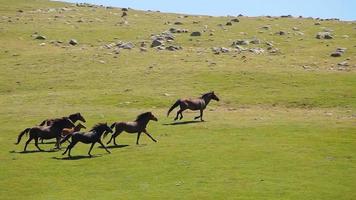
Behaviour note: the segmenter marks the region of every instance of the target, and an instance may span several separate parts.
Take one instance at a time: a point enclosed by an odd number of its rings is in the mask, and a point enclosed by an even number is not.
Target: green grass
[[[217,25],[227,23],[229,17],[190,16],[182,19],[176,14],[171,14],[130,10],[126,25],[117,25],[122,22],[120,9],[88,8],[76,7],[70,4],[40,0],[22,0],[10,1],[0,0],[0,199],[205,199],[356,199],[354,192],[356,180],[356,119],[356,61],[356,35],[354,22],[322,21],[320,26],[314,26],[315,20],[254,17],[240,17],[240,23],[235,23],[225,31]],[[13,144],[19,134],[24,128],[33,126],[46,118],[63,116],[75,112],[81,112],[87,120],[86,126],[90,127],[98,122],[112,122],[122,120],[133,120],[140,112],[152,111],[160,120],[149,124],[148,130],[159,143],[154,143],[143,134],[140,145],[135,145],[136,135],[122,134],[118,142],[129,146],[111,149],[112,154],[107,154],[103,149],[95,147],[92,152],[96,157],[71,160],[62,159],[61,152],[21,153],[26,138],[17,146]],[[206,122],[181,125],[165,125],[172,122],[174,111],[169,119],[165,117],[167,109],[179,97],[193,97],[214,89],[222,101],[209,104],[204,116]],[[205,32],[201,37],[192,37],[187,34],[176,34],[175,44],[181,45],[184,50],[175,52],[159,51],[149,48],[147,52],[140,52],[138,46],[141,41],[150,42],[150,34],[158,34],[172,27],[185,28],[192,31],[204,29],[204,25],[214,30],[214,37]],[[275,47],[280,49],[280,54],[272,55],[267,52],[262,55],[233,52],[214,56],[210,47],[219,46],[229,47],[235,39],[248,39],[255,36],[263,41],[273,41]],[[116,40],[131,41],[137,45],[133,50],[122,50],[118,56],[101,46]],[[331,40],[317,40],[314,35],[324,27],[332,29],[335,37]],[[72,149],[72,156],[85,156],[90,146],[81,144]],[[333,58],[328,55],[338,47],[345,47],[348,51],[340,58]],[[45,35],[48,39],[41,42],[30,37],[35,32]],[[349,66],[343,71],[336,70],[338,63],[348,59]],[[77,10],[47,12],[48,8],[61,8],[66,7]],[[70,46],[66,44],[71,37],[78,40],[79,46]],[[63,40],[65,48],[51,44],[50,40]],[[280,30],[291,32],[283,37],[272,34]],[[184,120],[192,120],[196,113],[186,112]],[[305,35],[295,35],[291,27],[298,27]],[[183,26],[164,25],[168,22],[182,21]],[[43,144],[42,149],[50,150],[55,144]],[[271,25],[271,30],[259,32],[264,25]],[[27,149],[35,150],[34,144],[30,144]],[[309,70],[302,69],[304,64],[310,66]],[[251,46],[267,47],[263,44]],[[83,23],[76,22],[82,17]]]

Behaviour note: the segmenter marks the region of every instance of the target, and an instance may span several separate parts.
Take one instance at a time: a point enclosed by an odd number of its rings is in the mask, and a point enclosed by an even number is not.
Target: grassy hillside
[[[126,17],[121,17],[123,12],[120,8],[91,7],[65,3],[40,0],[0,1],[0,199],[176,199],[356,199],[354,192],[356,177],[356,71],[356,22],[331,21],[304,18],[256,17],[237,17],[240,22],[232,22],[232,26],[225,26],[233,17],[188,16],[148,11],[129,10]],[[80,111],[87,120],[88,128],[99,122],[108,122],[133,120],[140,112],[152,111],[160,120],[149,124],[148,130],[159,142],[155,143],[143,135],[140,145],[135,145],[136,135],[122,134],[118,140],[122,148],[111,148],[112,154],[107,154],[103,149],[95,147],[92,152],[93,158],[86,157],[90,145],[78,145],[72,150],[73,160],[64,159],[60,152],[37,152],[33,144],[29,144],[30,153],[22,153],[25,137],[18,146],[13,144],[23,128],[34,126],[44,119],[63,116]],[[205,122],[172,125],[173,115],[166,119],[166,112],[176,99],[183,97],[194,97],[211,90],[215,91],[222,101],[210,103],[204,114]],[[189,29],[189,33],[174,33],[174,41],[166,42],[166,46],[175,45],[183,48],[177,51],[159,50],[150,47],[152,41],[151,36],[159,34],[172,28]],[[230,45],[237,40],[252,40],[258,38],[261,44],[239,45],[247,50],[240,52]],[[131,49],[109,49],[104,46],[117,41],[134,43],[135,47]],[[334,39],[316,39],[316,33],[330,31]],[[330,56],[338,47],[347,48],[340,58]],[[212,47],[226,47],[230,52],[214,54]],[[184,121],[191,121],[196,113],[186,111]],[[259,55],[248,50],[262,47],[264,52]],[[53,148],[54,143],[39,145],[46,150]],[[68,43],[71,38],[77,40],[79,44],[73,46]],[[193,31],[201,31],[201,36],[189,36]],[[35,39],[36,35],[46,36],[45,40]],[[143,42],[147,45],[141,51],[140,47]],[[286,34],[275,34],[281,31]]]

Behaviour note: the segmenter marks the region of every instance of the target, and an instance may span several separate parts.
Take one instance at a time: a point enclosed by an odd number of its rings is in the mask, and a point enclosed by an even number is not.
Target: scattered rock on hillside
[[[183,23],[178,21],[173,23],[175,24],[173,25],[183,25]]]
[[[261,42],[259,39],[255,38],[251,40],[250,43],[255,44],[260,44]]]
[[[284,31],[279,31],[275,33],[278,35],[286,35],[286,32]]]
[[[345,54],[346,48],[344,48],[338,47],[335,52],[333,52],[329,55],[332,57],[341,57],[343,54],[344,52]]]
[[[292,30],[294,31],[298,31],[301,30],[297,27],[293,27]]]
[[[176,46],[173,45],[166,47],[166,50],[173,51],[181,50],[183,48],[180,46]]]
[[[227,21],[226,26],[232,26],[232,22],[228,22]]]
[[[168,30],[172,33],[187,33],[190,31],[187,29],[181,29],[171,28]]]
[[[46,40],[46,37],[42,35],[38,35],[34,37],[36,38],[34,39],[41,40]]]
[[[237,18],[233,18],[235,19],[231,19],[231,22],[239,22],[241,21]]]
[[[234,46],[237,45],[249,45],[250,42],[247,40],[238,40],[234,41],[232,45]]]
[[[334,57],[341,57],[342,55],[342,53],[340,52],[336,52],[338,51],[331,53],[331,55],[329,56]]]
[[[321,25],[321,23],[319,22],[315,22],[314,25]]]
[[[123,8],[120,10],[127,12],[128,10],[128,8]]]
[[[340,66],[344,67],[349,66],[348,62],[347,61],[343,61],[339,63],[338,62],[338,66]]]
[[[135,45],[131,42],[121,42],[117,44],[118,48],[125,49],[130,49],[134,48]]]
[[[249,51],[255,54],[261,54],[265,52],[265,50],[261,48],[250,48]]]
[[[70,39],[69,44],[75,46],[73,45],[77,45],[78,44],[77,40],[73,39]]]
[[[271,29],[271,26],[270,25],[266,25],[261,27],[260,28],[260,29],[269,30]]]
[[[195,32],[192,32],[190,36],[201,36],[201,32],[197,31],[193,31]]]
[[[221,47],[213,47],[212,50],[214,54],[227,53],[231,51],[229,48]]]
[[[330,32],[318,32],[316,36],[317,39],[333,39],[333,37]]]
[[[158,39],[154,39],[152,42],[151,46],[152,48],[155,47],[164,45],[164,42],[162,40]]]

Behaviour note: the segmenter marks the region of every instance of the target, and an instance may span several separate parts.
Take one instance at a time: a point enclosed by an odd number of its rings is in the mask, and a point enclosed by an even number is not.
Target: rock
[[[278,35],[286,35],[286,32],[284,31],[279,31],[275,33]]]
[[[229,48],[221,47],[213,47],[212,50],[214,54],[227,53],[231,51]]]
[[[144,47],[140,47],[140,51],[142,52],[146,52],[147,50],[148,49]]]
[[[120,10],[127,12],[128,10],[128,8],[123,8]]]
[[[174,22],[175,25],[183,25],[183,23],[178,21],[179,22]]]
[[[349,66],[348,62],[347,61],[343,61],[343,62],[338,63],[338,66],[344,66],[342,67]]]
[[[232,26],[232,22],[228,22],[227,21],[226,26]]]
[[[171,46],[166,47],[166,50],[173,51],[181,50],[183,48],[179,46],[175,46],[171,45]]]
[[[231,19],[231,22],[239,22],[241,21],[237,18],[233,18],[235,19]]]
[[[163,46],[159,46],[155,49],[160,50],[165,50],[165,47]]]
[[[259,39],[255,38],[254,39],[250,41],[250,43],[255,44],[260,44],[261,43]]]
[[[299,28],[297,27],[293,27],[292,30],[295,31],[299,31]]]
[[[321,23],[319,22],[315,22],[314,25],[321,25]]]
[[[151,46],[152,48],[155,47],[164,45],[163,41],[162,41],[158,39],[154,39],[156,40],[153,40]]]
[[[342,53],[340,52],[336,52],[338,51],[331,53],[331,55],[329,56],[334,57],[341,57],[342,55]]]
[[[191,33],[190,36],[201,36],[201,32],[197,31],[195,31]]]
[[[338,47],[336,50],[336,52],[345,53],[345,51],[348,49],[346,48]]]
[[[232,45],[249,45],[250,42],[247,40],[238,40],[234,41]]]
[[[253,48],[249,49],[249,51],[256,54],[260,54],[264,53],[265,50],[261,48]]]
[[[117,45],[119,49],[120,48],[125,49],[130,49],[134,48],[135,45],[131,42],[125,42],[127,43],[122,43]]]
[[[46,40],[46,37],[42,35],[37,35],[35,38],[35,39],[40,40]]]
[[[72,38],[69,42],[70,45],[74,45],[73,46],[78,44],[77,40],[73,39]]]
[[[333,37],[330,32],[318,32],[316,36],[317,39],[333,39]]]
[[[269,25],[264,26],[260,27],[260,29],[269,30],[271,29],[271,26]]]

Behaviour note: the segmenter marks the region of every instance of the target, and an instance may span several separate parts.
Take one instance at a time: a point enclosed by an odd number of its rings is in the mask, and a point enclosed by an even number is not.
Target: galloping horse
[[[92,155],[90,153],[95,143],[97,142],[109,153],[111,153],[104,145],[101,140],[101,137],[104,132],[104,137],[109,133],[107,132],[113,133],[112,129],[108,127],[107,123],[100,123],[96,125],[87,133],[75,132],[71,134],[67,135],[62,139],[60,143],[62,143],[69,139],[72,136],[72,140],[63,154],[64,156],[69,149],[68,156],[71,157],[71,149],[79,142],[81,142],[87,144],[91,144],[88,154],[91,158]]]
[[[157,121],[159,120],[150,112],[146,112],[139,115],[134,122],[116,122],[111,125],[112,130],[115,126],[115,131],[112,135],[110,139],[107,143],[108,144],[113,140],[114,145],[117,145],[116,141],[116,137],[122,133],[124,131],[128,133],[138,133],[137,137],[136,144],[139,144],[139,139],[142,132],[146,134],[147,136],[151,138],[152,141],[157,142],[147,131],[146,128],[147,125],[150,120]]]
[[[68,118],[74,123],[76,123],[78,120],[85,123],[86,121],[82,115],[80,114],[82,113],[75,113],[68,116]],[[53,119],[47,119],[42,121],[39,126],[46,126],[44,125],[50,126],[53,122],[55,120],[59,118],[55,118]],[[46,138],[41,138],[41,143],[43,143],[43,139],[44,139]]]
[[[50,126],[38,126],[30,128],[27,128],[19,134],[18,139],[16,144],[19,144],[23,135],[26,133],[29,133],[29,138],[25,145],[24,150],[25,152],[27,147],[27,146],[33,138],[34,140],[35,138],[35,146],[36,146],[38,150],[42,151],[43,150],[39,148],[38,143],[38,139],[40,138],[49,139],[56,138],[56,148],[60,149],[60,142],[62,130],[65,128],[70,128],[74,127],[74,125],[69,118],[65,117],[62,118],[56,119],[55,119]]]
[[[193,99],[178,99],[172,106],[167,113],[167,117],[168,117],[171,111],[178,106],[180,106],[180,110],[177,111],[177,114],[174,120],[177,120],[180,114],[180,121],[183,117],[182,112],[187,109],[194,110],[200,110],[200,115],[194,118],[195,119],[201,119],[201,121],[205,121],[203,119],[203,111],[212,99],[218,101],[219,101],[219,99],[214,93],[214,91],[203,94],[201,97]]]

